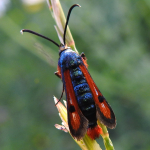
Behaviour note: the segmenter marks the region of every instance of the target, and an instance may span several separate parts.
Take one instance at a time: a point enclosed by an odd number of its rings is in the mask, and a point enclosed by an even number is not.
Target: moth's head
[[[59,46],[59,57],[61,53],[65,50],[71,47],[66,46],[68,45],[66,43],[65,45],[61,43]]]
[[[67,44],[65,44],[65,45],[61,43],[59,46],[59,52],[61,51],[65,51],[63,50],[67,49]]]

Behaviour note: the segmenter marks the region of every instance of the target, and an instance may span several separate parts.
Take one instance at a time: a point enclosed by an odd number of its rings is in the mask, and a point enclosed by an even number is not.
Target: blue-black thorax
[[[82,60],[80,55],[79,55],[75,52],[72,50],[68,48],[68,49],[65,50],[60,53],[60,57],[58,63],[58,64],[63,72],[67,69],[76,68],[74,67],[81,65],[79,64],[83,64]]]
[[[69,69],[70,73],[70,76],[75,94],[77,102],[78,102],[79,107],[83,114],[89,121],[89,125],[90,127],[95,126],[97,120],[96,117],[96,109],[92,93],[91,92],[90,88],[79,66],[84,64],[80,55],[77,54],[77,53],[70,49],[66,49],[60,53],[60,57],[58,63],[58,64],[61,69],[62,79],[64,83],[63,74],[63,72],[68,69]],[[64,84],[65,86],[65,83]]]

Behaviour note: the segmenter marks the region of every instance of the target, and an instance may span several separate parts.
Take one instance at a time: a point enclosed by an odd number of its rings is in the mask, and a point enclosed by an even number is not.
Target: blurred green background
[[[76,46],[79,52],[84,52],[88,58],[89,70],[95,82],[112,107],[116,115],[117,121],[117,127],[113,130],[109,130],[110,137],[116,150],[150,150],[150,142],[150,87],[150,0],[133,1],[127,0],[95,0],[91,1],[83,0],[60,0],[66,15],[71,5],[77,3],[81,5],[81,8],[75,8],[72,13],[69,24],[72,34],[76,43]],[[57,68],[58,54],[58,48],[53,44],[45,40],[30,34],[26,33],[22,36],[19,31],[24,28],[30,29],[49,37],[59,43],[58,37],[54,28],[54,21],[47,5],[46,0],[31,5],[27,4],[27,0],[0,0],[0,150],[68,150],[73,150],[80,149],[72,139],[70,135],[55,129],[54,124],[61,123],[58,113],[53,101],[53,95],[59,98],[62,91],[62,82],[54,74]],[[102,138],[98,138],[98,142],[104,150]]]

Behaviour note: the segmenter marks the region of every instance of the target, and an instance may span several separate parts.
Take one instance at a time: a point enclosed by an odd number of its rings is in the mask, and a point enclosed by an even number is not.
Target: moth
[[[55,41],[33,31],[25,29],[21,30],[23,32],[28,32],[37,35],[46,39],[50,41],[56,45],[59,49],[59,55],[57,71],[55,73],[62,81],[64,89],[66,94],[67,104],[67,114],[69,129],[72,136],[78,140],[82,139],[86,133],[87,133],[90,138],[94,139],[98,138],[101,132],[101,127],[97,124],[97,120],[98,120],[103,124],[109,128],[113,129],[116,125],[116,120],[115,115],[111,107],[108,103],[105,98],[102,94],[93,80],[88,70],[88,66],[86,60],[85,54],[83,53],[80,55],[78,54],[69,47],[67,45],[65,39],[66,31],[68,24],[69,19],[72,9],[77,6],[80,7],[80,5],[76,4],[75,4],[70,7],[67,17],[67,19],[64,30],[63,41],[60,45],[55,42]]]

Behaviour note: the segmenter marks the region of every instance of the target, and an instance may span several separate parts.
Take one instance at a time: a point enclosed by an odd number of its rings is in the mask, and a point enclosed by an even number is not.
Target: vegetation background
[[[68,10],[72,4],[78,3],[83,7],[75,8],[72,13],[69,24],[72,34],[76,43],[76,46],[79,52],[84,52],[88,58],[89,70],[95,82],[112,107],[116,115],[117,121],[117,127],[113,130],[109,130],[110,137],[116,150],[150,150],[150,56],[150,0],[133,1],[127,0],[95,0],[91,1],[83,0],[60,0],[65,14],[67,14]],[[62,82],[54,74],[57,68],[58,54],[58,48],[51,43],[45,40],[26,33],[22,36],[19,31],[24,28],[30,29],[47,36],[60,43],[54,28],[54,21],[45,0],[42,1],[38,0],[31,4],[34,1],[20,0],[1,0],[0,3],[0,149],[3,150],[61,150],[74,150],[79,149],[75,142],[71,139],[70,135],[55,129],[54,124],[61,123],[58,113],[53,101],[53,95],[59,98],[62,91]],[[98,142],[104,150],[102,138],[98,138]]]

